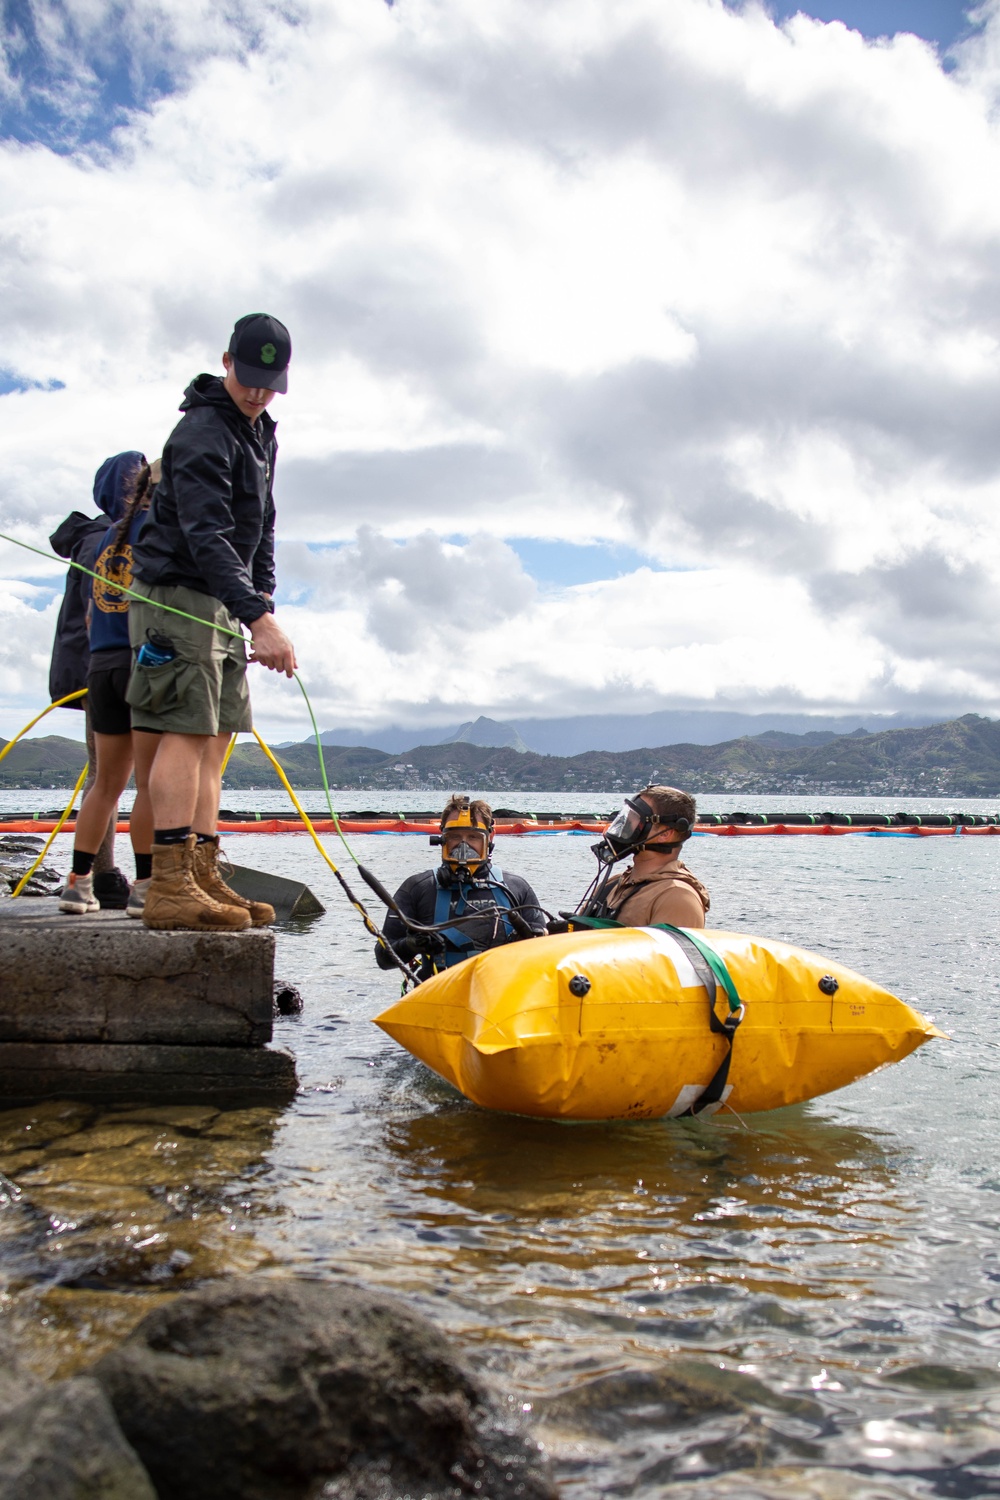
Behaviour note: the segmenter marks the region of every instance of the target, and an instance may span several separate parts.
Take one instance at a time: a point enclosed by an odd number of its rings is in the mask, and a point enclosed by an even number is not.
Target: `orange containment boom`
[[[791,835],[912,837],[1000,834],[1000,814],[893,812],[752,813],[736,811],[723,813],[701,813],[695,834],[729,836],[774,836]],[[531,836],[575,833],[600,838],[612,814],[523,813],[502,809],[497,812],[495,831],[498,835]],[[343,813],[339,822],[344,834],[383,834],[428,835],[438,832],[437,813],[390,813],[367,811]],[[238,812],[224,809],[220,815],[219,830],[226,833],[302,833],[306,829],[296,814],[287,812]],[[47,833],[53,830],[61,812],[56,811],[0,814],[0,833]],[[318,833],[335,834],[338,828],[325,813],[308,814]],[[117,824],[118,832],[128,832],[128,821]],[[75,824],[68,821],[63,831],[71,833]]]

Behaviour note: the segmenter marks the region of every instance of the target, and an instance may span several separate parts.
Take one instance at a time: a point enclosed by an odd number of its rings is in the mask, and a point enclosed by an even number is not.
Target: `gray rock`
[[[0,1500],[157,1500],[156,1493],[138,1457],[123,1436],[104,1391],[95,1379],[83,1377],[64,1382],[43,1390],[0,1416]]]
[[[0,1325],[0,1415],[23,1402],[39,1388],[39,1382],[25,1372],[21,1366],[15,1342],[8,1328]],[[0,1173],[0,1209],[9,1207],[21,1195],[10,1181]]]
[[[346,1500],[408,1493],[415,1496],[477,1495],[482,1500],[550,1500],[555,1494],[535,1444],[505,1424],[481,1386],[457,1360],[446,1340],[431,1324],[394,1298],[350,1285],[248,1277],[183,1295],[150,1314],[123,1344],[93,1368],[114,1406],[120,1425],[152,1476],[160,1500],[295,1500],[320,1493]]]
[[[304,1008],[304,1003],[301,993],[296,986],[277,980],[274,986],[274,1018],[300,1015]]]

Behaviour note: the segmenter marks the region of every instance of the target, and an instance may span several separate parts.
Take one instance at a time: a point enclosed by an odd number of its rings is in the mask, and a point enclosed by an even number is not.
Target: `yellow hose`
[[[233,733],[221,767],[220,776],[224,775],[236,745],[237,739],[237,735]]]
[[[350,903],[361,917],[367,930],[391,955],[393,951],[363,905],[354,895],[341,872],[331,859],[321,843],[312,823],[298,799],[277,759],[255,729],[254,736],[263,752],[276,771],[306,829],[309,833],[318,851],[336,878]],[[400,964],[407,979],[413,979],[412,973],[405,965]]]
[[[306,829],[310,834],[317,849],[335,876],[340,876],[340,872],[322,845],[309,817],[302,807],[279,762],[255,728],[253,734],[263,752],[275,769]]]
[[[28,731],[46,715],[54,709],[80,698],[88,692],[85,687],[51,703],[19,731],[0,751],[0,763],[9,752]]]
[[[86,762],[81,772],[68,804],[37,858],[18,883],[12,893],[12,898],[16,898],[21,895],[23,888],[45,858],[55,838],[59,833],[72,812],[76,799],[85,781],[89,768],[89,762]]]

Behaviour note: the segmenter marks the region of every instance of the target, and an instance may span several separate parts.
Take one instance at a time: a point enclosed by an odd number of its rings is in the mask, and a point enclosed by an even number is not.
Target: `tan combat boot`
[[[267,903],[248,899],[230,889],[223,880],[219,868],[220,849],[218,835],[212,839],[196,844],[194,852],[193,873],[197,884],[213,901],[247,912],[253,927],[269,925],[275,921],[275,909]]]
[[[212,900],[195,881],[193,870],[195,835],[189,834],[184,844],[152,845],[152,875],[142,912],[142,919],[146,927],[158,930],[194,930],[236,932],[249,928],[251,924],[249,913],[233,906]]]

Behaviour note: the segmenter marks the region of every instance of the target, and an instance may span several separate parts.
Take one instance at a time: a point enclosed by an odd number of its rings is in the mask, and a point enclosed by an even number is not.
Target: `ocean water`
[[[533,1424],[567,1497],[892,1497],[1000,1495],[1000,1060],[996,1031],[1000,838],[697,837],[686,859],[712,890],[710,924],[784,939],[845,962],[913,1003],[949,1034],[898,1065],[804,1106],[738,1119],[570,1125],[492,1114],[470,1105],[371,1025],[398,988],[371,960],[371,943],[304,835],[244,835],[225,840],[233,860],[308,881],[328,907],[324,916],[278,929],[277,975],[303,992],[304,1015],[276,1024],[276,1042],[295,1051],[303,1090],[286,1111],[99,1110],[63,1104],[0,1114],[0,1311],[33,1367],[50,1375],[84,1367],[166,1294],[232,1270],[348,1277],[398,1292],[450,1331],[470,1359]],[[499,863],[526,876],[551,911],[572,905],[594,871],[588,837],[558,835],[499,840]],[[351,842],[389,887],[436,857],[421,837],[366,835]],[[511,797],[509,804],[600,810],[616,798]],[[4,808],[54,805],[55,794],[6,793]],[[703,798],[704,808],[763,807],[777,799]],[[229,805],[281,807],[260,793],[228,796]],[[335,839],[323,840],[338,864],[350,863]],[[65,862],[67,840],[59,839],[50,861]]]

